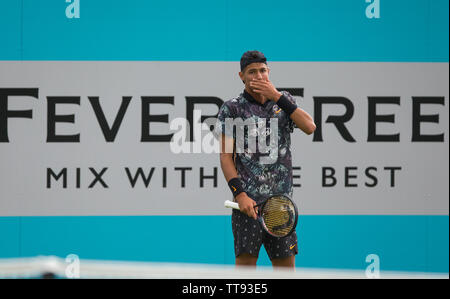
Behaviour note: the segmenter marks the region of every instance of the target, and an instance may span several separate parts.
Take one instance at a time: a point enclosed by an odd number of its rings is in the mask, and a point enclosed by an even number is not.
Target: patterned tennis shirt
[[[268,196],[276,194],[285,194],[292,196],[293,185],[291,143],[290,135],[293,131],[295,125],[288,115],[271,100],[267,100],[264,104],[260,104],[248,93],[244,90],[239,96],[224,103],[219,110],[218,119],[218,125],[216,125],[216,134],[222,133],[234,139],[234,163],[243,187],[248,196],[258,203]],[[283,95],[294,104],[295,100],[290,93],[282,91]]]

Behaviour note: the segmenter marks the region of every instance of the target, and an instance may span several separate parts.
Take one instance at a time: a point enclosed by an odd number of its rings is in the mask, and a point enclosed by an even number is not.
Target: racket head
[[[298,211],[297,207],[290,197],[284,194],[280,194],[271,196],[264,201],[258,210],[258,220],[269,235],[279,238],[289,236],[296,228],[298,221]]]

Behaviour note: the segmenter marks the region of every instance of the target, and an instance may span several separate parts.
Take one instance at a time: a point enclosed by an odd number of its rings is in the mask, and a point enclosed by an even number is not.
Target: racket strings
[[[288,199],[284,197],[273,197],[268,200],[264,206],[261,214],[265,225],[267,229],[272,235],[280,237],[288,235],[294,228],[295,222],[295,209],[293,203]]]

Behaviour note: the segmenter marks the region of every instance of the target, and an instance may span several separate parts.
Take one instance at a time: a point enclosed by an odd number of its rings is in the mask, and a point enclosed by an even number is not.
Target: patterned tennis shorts
[[[232,215],[232,228],[234,239],[235,256],[237,257],[243,253],[247,253],[253,256],[258,257],[260,249],[263,244],[270,259],[284,258],[298,254],[297,235],[295,231],[287,237],[279,238],[271,236],[263,229],[258,221],[237,210],[233,210]]]

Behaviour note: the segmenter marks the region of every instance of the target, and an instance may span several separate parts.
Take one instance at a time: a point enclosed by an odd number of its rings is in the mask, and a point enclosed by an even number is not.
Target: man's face
[[[269,69],[265,63],[261,63],[257,62],[259,63],[252,63],[247,66],[243,71],[244,72],[239,72],[239,75],[242,81],[244,81],[246,89],[251,90],[250,86],[249,85],[251,80],[261,80],[268,81],[269,79]]]

